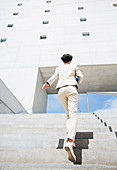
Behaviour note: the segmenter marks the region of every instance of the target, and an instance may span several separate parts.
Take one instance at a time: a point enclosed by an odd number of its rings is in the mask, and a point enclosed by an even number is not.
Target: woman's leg
[[[77,115],[77,111],[78,97],[78,93],[76,87],[72,86],[66,86],[68,87],[64,87],[60,89],[58,95],[61,102],[66,112],[67,116],[67,124],[66,122],[67,128],[68,140],[71,142],[73,142],[75,138],[76,133],[76,129]]]
[[[74,141],[76,133],[77,121],[77,108],[78,98],[78,94],[73,94],[69,96],[68,99],[68,104],[69,116],[68,131],[68,138],[72,139]]]
[[[66,151],[67,151],[68,155],[68,159],[73,162],[77,161],[76,160],[76,157],[73,150],[75,136],[76,134],[76,129],[77,113],[77,108],[78,98],[78,94],[76,88],[73,86],[67,86],[69,87],[64,88],[66,87],[60,89],[58,94],[59,96],[59,98],[67,114],[67,144],[64,146]]]
[[[59,98],[62,104],[67,115],[67,122],[66,123],[67,133],[68,135],[69,128],[68,130],[69,126],[69,116],[68,103],[68,97],[66,95],[66,88],[64,87],[60,89],[58,93]]]

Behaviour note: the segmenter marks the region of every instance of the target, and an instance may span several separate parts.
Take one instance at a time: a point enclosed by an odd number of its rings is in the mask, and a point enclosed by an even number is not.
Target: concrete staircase
[[[76,148],[74,149],[77,159],[75,164],[67,160],[67,154],[63,148],[65,142],[66,136],[66,114],[4,114],[0,114],[0,170],[23,170],[27,169],[36,170],[71,170],[75,169],[84,170],[104,170],[111,169],[117,170],[117,145],[116,128],[117,116],[114,115],[114,119],[110,121],[110,124],[108,123],[109,119],[105,119],[104,114],[84,113],[80,113],[78,116],[78,121],[76,137]],[[115,124],[111,128],[111,124]],[[111,119],[113,116],[111,113]]]

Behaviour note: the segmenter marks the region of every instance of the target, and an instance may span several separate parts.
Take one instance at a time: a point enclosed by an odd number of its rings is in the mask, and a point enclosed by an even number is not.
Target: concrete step
[[[101,113],[94,113],[97,115],[101,117],[108,117],[112,118],[113,117],[117,117],[117,112],[105,112],[107,113],[103,112],[99,112]]]
[[[60,164],[55,163],[51,164],[52,163],[46,164],[26,164],[10,163],[0,163],[0,170],[116,170],[117,168],[116,166],[99,165],[75,165],[62,163]]]
[[[0,134],[3,133],[21,133],[19,134],[26,133],[41,133],[45,134],[47,132],[49,134],[55,133],[59,133],[63,132],[66,133],[66,127],[64,128],[60,128],[62,127],[57,128],[49,127],[51,128],[47,127],[48,128],[44,127],[38,127],[40,128],[36,127],[17,127],[13,128],[15,127],[11,127],[7,128],[9,127],[3,127],[5,128],[0,128]],[[87,132],[85,131],[90,132],[107,132],[110,130],[106,127],[100,128],[91,127],[93,128],[88,127],[90,128],[83,126],[85,127],[77,127],[77,131],[82,132]]]
[[[117,140],[115,139],[114,139],[110,141],[106,140],[103,140],[99,141],[101,140],[87,139],[77,139],[75,140],[76,148],[74,149],[105,149],[110,151],[113,150],[117,150]]]
[[[89,139],[89,148],[92,149],[90,148],[102,149],[111,150],[115,150],[113,149],[117,150],[117,140],[116,139],[106,140],[95,140]]]
[[[117,118],[117,117],[104,117],[100,116],[99,115],[100,119],[102,119],[107,122],[114,123],[115,122],[116,124]]]
[[[111,113],[107,114],[106,113],[100,114],[99,113],[95,115],[99,116],[102,120],[103,118],[103,122],[106,122],[107,125],[111,127],[113,131],[116,131],[117,129],[117,113],[115,114],[112,113],[110,114]]]
[[[54,123],[54,121],[57,123],[63,121],[61,122],[65,122],[67,119],[66,115],[63,117],[52,117],[54,116],[48,117],[44,117],[44,116],[40,118],[34,118],[36,117],[31,118],[29,117],[25,118],[19,117],[13,118],[15,117],[10,117],[0,118],[0,123],[16,123],[14,122],[19,123],[26,123],[26,124],[35,122],[36,124],[40,122],[40,123],[43,122],[50,123]],[[96,123],[98,119],[96,117],[86,118],[82,118],[79,116],[78,115],[77,120],[80,124],[80,122],[85,122],[89,123],[92,122],[92,124],[94,120]]]
[[[35,140],[37,141],[32,140],[34,141],[28,140],[19,140],[21,141],[15,140],[10,140],[6,142],[5,140],[0,140],[0,147],[1,149],[5,148],[9,149],[7,148],[11,149],[24,148],[24,149],[26,148],[29,149],[27,148],[31,149],[31,148],[35,149],[33,148],[37,149],[41,148],[45,149],[43,148],[48,149],[53,149],[51,148],[56,149],[58,147],[59,139],[55,139],[55,140],[52,139],[48,141],[47,139],[47,141],[40,139],[42,140]]]
[[[19,119],[21,118],[22,119],[28,118],[29,119],[33,119],[38,118],[36,119],[40,118],[38,119],[45,118],[46,119],[51,118],[49,119],[53,118],[55,119],[59,118],[57,119],[65,117],[66,119],[66,113],[62,113],[50,114],[45,114],[47,113],[42,114],[38,113],[40,114],[36,113],[38,114],[0,114],[0,119],[5,118],[10,119],[8,118],[16,119],[20,118]],[[77,114],[79,118],[86,118],[84,119],[89,118],[94,118],[94,115],[91,113],[79,113]]]
[[[117,132],[117,128],[112,127],[113,131],[116,132]]]
[[[21,120],[15,120],[9,119],[10,120],[3,119],[5,120],[0,120],[0,125],[33,125],[31,124],[39,125],[37,124],[42,125],[44,124],[49,125],[63,124],[63,126],[66,122],[66,118],[63,119],[59,119],[61,120],[55,119],[53,120],[49,119],[49,121],[46,121],[44,118],[43,120],[37,119],[31,120],[33,119],[25,120],[27,119]],[[99,122],[98,119],[94,118],[93,120],[91,119],[79,119],[78,117],[77,122],[78,123],[76,124],[81,125],[85,123],[86,125],[91,124],[92,126],[96,124],[100,124],[100,120]]]
[[[43,140],[45,139],[33,140],[35,139],[31,140],[32,139],[28,140],[29,139],[21,140],[23,139],[17,140],[7,140],[7,143],[6,140],[1,139],[0,142],[0,147],[1,149],[6,148],[12,149],[21,148],[36,148],[34,149],[39,148],[37,149],[41,148],[46,149],[44,148],[49,149],[56,149],[58,147],[59,143],[59,138],[57,139],[58,138],[54,139],[56,138],[50,138],[52,139]],[[117,149],[117,140],[115,139],[107,140],[103,140],[99,141],[101,140],[87,139],[76,139],[76,148],[81,149],[88,149],[88,148],[92,149],[96,148],[97,149],[101,149],[112,150]],[[62,146],[64,145],[65,141],[63,138]]]
[[[25,119],[21,120],[23,119],[16,119],[8,118],[10,119],[4,118],[5,119],[0,119],[0,123],[1,125],[4,124],[35,124],[33,123],[38,124],[44,124],[42,123],[47,124],[51,124],[49,125],[54,124],[65,124],[66,120],[67,120],[65,116],[64,118],[58,118],[60,119],[56,118],[58,119],[51,118],[47,119],[43,118],[45,119],[36,119],[38,118],[32,119],[27,119],[29,118]],[[100,122],[97,118],[85,119],[80,119],[78,116],[77,121],[77,123],[80,124],[84,123],[88,124],[92,123],[93,124],[97,123],[98,125]]]
[[[93,137],[94,139],[98,139],[102,140],[106,139],[110,140],[108,139],[116,139],[116,136],[114,132],[93,132]]]
[[[45,127],[49,128],[53,127],[54,128],[66,128],[66,122],[64,122],[60,124],[39,124],[41,123],[37,124],[0,124],[0,129],[7,128],[19,128],[17,127],[26,128],[24,127],[28,128],[26,127],[31,128],[45,128]],[[89,129],[94,128],[102,128],[105,126],[103,124],[99,123],[96,124],[95,122],[95,125],[92,126],[92,124],[87,124],[86,123],[85,128],[91,128]],[[81,129],[81,128],[84,129],[84,124],[77,124],[77,127]]]
[[[63,122],[67,120],[67,116],[66,115],[61,117],[53,117],[53,115],[50,117],[44,117],[46,116],[38,117],[29,117],[31,116],[27,117],[15,117],[9,116],[11,117],[7,116],[9,117],[3,117],[5,118],[0,117],[0,123],[5,122],[9,123],[12,122],[10,123],[15,122],[27,122],[25,123],[32,122],[42,122],[40,121],[45,122],[49,123],[48,122],[54,123],[54,121],[56,122],[60,121],[59,122],[63,121]],[[85,117],[78,116],[77,118],[80,124],[80,121],[84,121],[82,122],[86,121],[84,122],[92,121],[92,122],[97,120],[98,119],[94,116],[88,117],[89,118]]]
[[[44,136],[42,133],[41,138],[39,133],[38,137],[36,134],[30,135],[24,134],[20,135],[13,134],[5,135],[3,134],[1,138],[0,136],[0,147],[4,147],[6,148],[10,147],[17,148],[17,147],[22,148],[20,147],[25,148],[25,147],[30,148],[30,147],[32,148],[36,147],[37,149],[38,147],[45,148],[45,147],[52,148],[56,148],[58,145],[60,139],[62,139],[64,143],[67,135],[61,136],[63,135],[59,136],[60,135],[56,136],[53,135],[49,136]],[[81,143],[81,142],[85,141],[85,139],[89,142],[86,143],[90,145],[88,146],[91,147],[96,148],[94,147],[101,148],[117,148],[117,143],[115,134],[113,133],[114,134],[114,138],[108,139],[110,138],[104,139],[106,138],[99,140],[101,139],[94,139],[92,135],[92,138],[86,137],[87,138],[80,138],[80,135],[79,138],[78,136],[76,140]],[[7,143],[5,142],[6,140],[7,142]],[[47,143],[48,140],[48,145]],[[21,136],[23,135],[23,137]]]
[[[40,117],[40,118],[44,116],[44,117],[48,118],[46,117],[63,117],[67,114],[63,113],[55,113],[57,114],[49,113],[50,114],[43,113],[29,114],[25,114],[21,113],[23,114],[0,114],[0,118],[8,117],[11,118],[9,117],[19,118],[17,117],[21,118],[25,118],[29,117],[32,118],[36,118]],[[80,112],[80,114],[81,114],[81,113]],[[83,112],[83,114],[84,114],[84,113]]]
[[[61,132],[59,135],[59,133],[49,134],[49,136],[46,132],[46,134],[40,133],[35,134],[37,133],[26,133],[28,134],[20,133],[1,133],[0,136],[0,140],[19,140],[17,141],[22,140],[29,140],[34,141],[39,140],[43,139],[41,140],[47,141],[48,138],[48,141],[51,141],[51,139],[53,140],[60,139],[64,139],[66,138],[66,134]]]
[[[65,134],[66,130],[64,127],[64,129],[62,128],[54,128],[50,127],[52,128],[41,127],[37,128],[38,127],[13,127],[9,128],[11,127],[7,128],[9,127],[3,127],[5,128],[0,128],[0,133],[18,133],[22,134],[23,133],[43,133],[43,134],[47,133],[51,134],[49,133],[60,133],[62,130]]]
[[[12,150],[8,149],[0,149],[0,162],[3,163],[4,162],[9,163],[7,162],[14,163],[39,163],[37,164],[44,163],[70,163],[67,159],[67,154],[63,149],[59,149],[53,150],[55,149],[48,150],[50,149],[16,149]],[[111,165],[117,166],[117,150],[110,150],[88,149],[84,149],[82,150],[75,150],[75,153],[78,153],[78,159],[81,159],[82,164],[86,164]]]
[[[25,140],[22,139],[22,138],[15,140],[16,139],[8,140],[7,139],[7,143],[5,139],[1,138],[0,141],[0,147],[1,149],[6,148],[14,149],[19,148],[36,148],[34,149],[39,148],[37,149],[42,148],[51,149],[55,149],[59,146],[59,142],[60,138],[58,138],[52,137],[54,138],[49,138],[47,139],[46,137],[46,140],[42,138],[38,138],[38,140],[32,139],[30,137],[30,140],[25,138]],[[108,140],[107,138],[107,140],[87,139],[76,139],[75,142],[76,144],[76,148],[81,149],[95,149],[93,148],[97,149],[101,149],[112,150],[117,149],[117,140],[115,139]],[[64,137],[62,140],[62,149],[66,141]]]
[[[115,150],[95,149],[89,149],[87,150],[83,149],[82,152],[82,163],[85,164],[99,164],[97,165],[101,164],[108,165],[113,165],[117,166],[117,149]]]
[[[37,121],[25,123],[23,122],[18,123],[20,122],[16,123],[18,122],[6,123],[8,122],[4,123],[0,123],[0,128],[9,127],[50,127],[48,128],[52,127],[55,128],[53,127],[57,128],[61,127],[62,128],[66,128],[66,120],[60,122],[59,121],[57,122],[54,121],[53,123],[49,122],[48,123],[46,122],[39,122],[41,121],[37,122]],[[87,122],[82,122],[81,120],[79,124],[79,122],[77,122],[77,127],[82,128],[84,128],[84,123],[85,125],[85,127],[90,128],[88,127],[93,128],[100,128],[105,127],[103,123],[100,123],[100,122],[96,120],[95,122],[91,123],[91,121],[89,122],[85,121]]]
[[[21,115],[0,115],[0,167],[8,169],[9,168],[18,169],[30,169],[30,166],[32,166],[31,169],[42,169],[40,170],[47,169],[69,169],[74,168],[78,169],[82,167],[82,170],[88,168],[93,170],[99,168],[103,169],[108,167],[113,168],[117,167],[117,147],[116,136],[114,132],[110,132],[108,127],[105,127],[103,123],[101,123],[92,113],[82,114],[82,113],[78,115],[78,122],[76,139],[76,143],[77,147],[74,151],[77,156],[77,163],[83,163],[83,165],[77,166],[79,165],[74,165],[69,161],[67,159],[67,153],[62,149],[65,142],[66,134],[66,114],[44,114],[40,115],[36,114],[32,115],[25,114]],[[56,149],[59,145],[59,141],[62,141],[60,149]],[[63,165],[63,167],[60,166]]]
[[[50,135],[45,134],[45,135],[42,133],[34,134],[36,133],[26,133],[28,134],[21,133],[23,134],[17,133],[4,133],[0,134],[0,141],[2,140],[11,141],[9,140],[20,141],[26,140],[31,141],[39,141],[41,140],[46,141],[50,141],[48,142],[52,141],[50,140],[57,141],[60,139],[66,139],[67,135],[66,134],[61,132],[59,135],[59,133],[49,134]],[[94,140],[99,139],[100,141],[103,140],[111,140],[116,139],[116,137],[115,133],[111,132],[93,132],[93,139],[96,139]]]
[[[8,163],[6,162],[15,163],[70,163],[70,161],[68,161],[67,157],[67,153],[62,149],[36,149],[38,148],[34,149],[23,149],[25,148],[21,149],[22,148],[18,149],[0,149],[0,162],[2,163],[4,162]]]

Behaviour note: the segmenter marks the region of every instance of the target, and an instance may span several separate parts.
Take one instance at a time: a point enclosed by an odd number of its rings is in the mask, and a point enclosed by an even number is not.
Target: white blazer
[[[58,79],[58,84],[57,82],[56,88],[60,88],[67,85],[75,85],[79,86],[79,83],[80,85],[83,79],[83,75],[82,73],[76,65],[73,65],[65,63],[65,64],[58,67],[56,69],[54,73],[47,81],[49,84],[51,86],[53,82],[57,79]],[[77,76],[79,76],[79,80],[77,84],[76,77]]]

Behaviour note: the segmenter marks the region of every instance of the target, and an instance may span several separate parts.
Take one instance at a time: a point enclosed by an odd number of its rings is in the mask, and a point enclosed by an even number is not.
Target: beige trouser
[[[66,112],[67,116],[67,138],[69,138],[73,140],[74,141],[76,133],[76,129],[77,117],[77,113],[78,97],[78,92],[75,86],[67,86],[60,88],[58,92],[58,95],[61,102]]]

